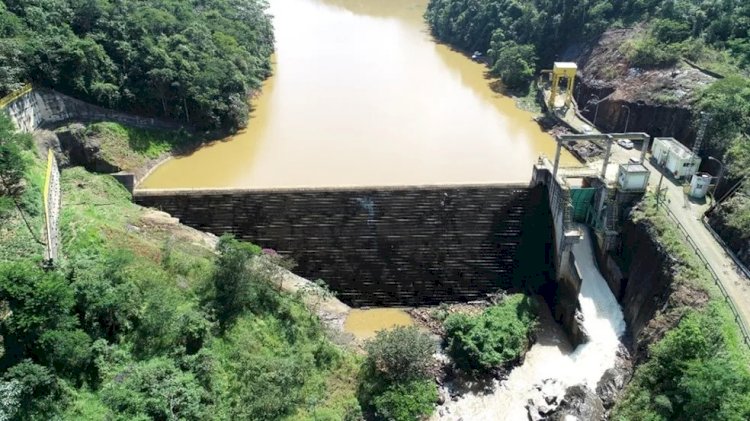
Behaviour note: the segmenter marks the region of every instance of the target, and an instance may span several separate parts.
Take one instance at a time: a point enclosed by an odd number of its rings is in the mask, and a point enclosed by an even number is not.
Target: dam
[[[239,189],[187,190],[138,190],[133,199],[139,204],[168,212],[187,225],[219,235],[230,233],[293,258],[298,265],[295,271],[309,279],[322,279],[348,304],[359,306],[425,305],[451,301],[480,299],[500,288],[522,288],[529,283],[541,285],[554,280],[552,218],[547,205],[547,191],[542,187],[531,187],[523,184],[294,189],[257,190]]]

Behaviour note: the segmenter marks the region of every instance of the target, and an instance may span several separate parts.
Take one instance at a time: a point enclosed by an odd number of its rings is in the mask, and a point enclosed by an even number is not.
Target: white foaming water
[[[522,365],[512,370],[507,380],[500,382],[495,381],[493,390],[488,392],[470,392],[463,395],[456,401],[448,401],[437,410],[431,420],[456,420],[460,418],[479,421],[502,420],[527,420],[526,403],[535,392],[535,387],[547,379],[555,379],[567,386],[584,383],[592,390],[596,390],[596,385],[606,370],[613,367],[621,337],[625,330],[625,324],[621,308],[595,265],[590,233],[585,227],[580,227],[585,237],[572,248],[576,267],[583,280],[580,293],[578,298],[583,316],[583,326],[590,340],[572,351],[564,334],[548,313],[542,314],[537,341],[528,352]]]

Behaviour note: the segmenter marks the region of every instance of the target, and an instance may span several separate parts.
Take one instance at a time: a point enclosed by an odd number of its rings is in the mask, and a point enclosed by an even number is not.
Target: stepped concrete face
[[[535,282],[555,281],[553,231],[546,190],[543,186],[532,189],[525,185],[482,185],[475,186],[401,187],[334,189],[246,190],[137,190],[133,199],[140,205],[158,208],[171,214],[187,225],[219,235],[227,233],[293,257],[299,265],[295,272],[309,279],[323,278],[342,300],[353,305],[416,305],[481,298],[500,287]]]

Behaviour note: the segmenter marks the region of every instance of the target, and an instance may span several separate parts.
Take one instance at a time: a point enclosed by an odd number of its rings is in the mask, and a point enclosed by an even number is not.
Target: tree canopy
[[[249,93],[259,88],[262,80],[270,74],[270,55],[273,49],[273,31],[264,0],[1,0],[0,5],[0,97],[29,81],[108,107],[180,121],[204,129],[236,129],[247,124]]]
[[[668,54],[673,50],[689,54],[704,45],[714,49],[728,51],[740,67],[750,67],[750,41],[747,34],[750,29],[750,3],[740,0],[551,0],[430,0],[425,16],[436,38],[468,51],[489,51],[493,70],[511,85],[517,85],[519,78],[528,81],[530,77],[525,61],[531,63],[532,69],[542,64],[549,65],[569,43],[591,39],[609,28],[619,28],[645,22],[653,27],[653,41],[648,41],[635,59],[639,65],[667,65],[673,56]],[[523,57],[522,63],[510,72],[506,63],[509,56]],[[658,60],[652,62],[651,57],[645,56],[647,52],[660,53]],[[686,43],[670,50],[664,48],[682,42]],[[495,65],[499,60],[503,63],[498,69]]]

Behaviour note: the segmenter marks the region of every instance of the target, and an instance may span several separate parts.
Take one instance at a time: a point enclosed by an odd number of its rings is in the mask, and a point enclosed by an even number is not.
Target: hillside
[[[36,228],[29,231],[22,217],[33,227],[40,227],[43,217],[38,200],[43,182],[43,164],[37,157],[27,135],[10,135],[6,117],[0,117],[0,174],[6,182],[14,165],[23,172],[16,190],[0,189],[0,309],[0,336],[3,342],[0,357],[0,419],[36,420],[41,419],[245,419],[272,420],[288,418],[345,419],[347,413],[359,411],[354,384],[360,361],[349,351],[331,343],[319,318],[304,305],[301,295],[280,290],[276,281],[277,266],[258,263],[261,248],[226,238],[219,239],[180,225],[167,215],[131,204],[129,193],[110,176],[90,174],[79,166],[62,171],[61,259],[53,270],[40,269],[42,247],[32,238],[38,235]]]
[[[257,0],[126,0],[66,0],[34,1],[2,0],[0,7],[0,98],[29,81],[110,108],[173,120],[202,129],[235,130],[247,124],[248,109],[247,98],[270,73],[270,55],[273,50],[273,33],[270,18],[265,12],[265,2]]]
[[[723,162],[723,179],[715,193],[718,199],[746,177],[750,166],[750,7],[750,3],[739,0],[701,1],[697,0],[554,1],[430,0],[425,16],[433,34],[438,40],[464,50],[486,52],[491,73],[500,78],[511,92],[526,95],[539,71],[550,68],[554,60],[569,60],[578,62],[580,71],[575,95],[583,115],[605,131],[643,131],[655,136],[673,136],[691,148],[695,140],[702,113],[708,114],[708,125],[699,154],[705,159],[701,169],[716,176],[722,168],[705,158],[712,156]],[[745,256],[750,248],[750,237],[745,233],[728,237],[750,218],[746,189],[740,189],[731,205],[722,210],[724,216],[711,218],[715,228],[736,253]]]

